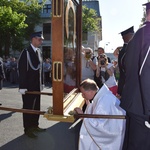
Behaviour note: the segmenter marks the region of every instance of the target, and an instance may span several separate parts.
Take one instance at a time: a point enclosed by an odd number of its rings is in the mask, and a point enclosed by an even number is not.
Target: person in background
[[[10,81],[12,84],[16,84],[18,82],[18,78],[17,67],[17,62],[15,57],[13,57],[12,59],[11,57],[10,66]]]
[[[119,79],[119,73],[120,75],[119,71],[118,60],[113,60],[112,62],[114,69],[114,73],[117,83]]]
[[[99,47],[97,51],[98,54],[97,59],[101,54],[105,54],[104,48],[100,47]],[[107,58],[109,63],[111,63],[111,60],[108,56]]]
[[[4,64],[4,68],[6,80],[8,82],[10,82],[10,66],[11,58],[8,57],[7,56],[3,62]]]
[[[111,90],[114,95],[116,95],[117,91],[117,84],[114,73],[114,68],[112,63],[108,63],[108,60],[106,55],[105,54],[101,54],[99,57],[98,62],[98,66],[96,72],[96,76],[100,78],[102,78],[102,82],[103,84],[105,83],[110,90],[110,92]]]
[[[122,48],[122,46],[118,46],[114,51],[113,54],[114,55],[116,59],[118,59],[119,53]]]
[[[50,59],[46,58],[44,64],[43,62],[44,76],[44,81],[45,85],[46,85],[50,84],[51,80],[50,82],[50,78],[51,66]]]
[[[82,66],[81,70],[82,68],[81,73],[82,71],[81,79],[82,81],[88,78],[93,79],[94,79],[94,71],[95,71],[97,67],[96,68],[98,61],[97,63],[97,58],[95,57],[92,61],[93,54],[93,50],[91,48],[87,47],[88,48],[82,48],[82,52],[81,57],[82,64],[81,68]]]
[[[84,118],[82,124],[80,131],[79,142],[79,146],[78,150],[107,150],[105,149],[114,150],[122,150],[122,143],[124,138],[125,126],[125,120],[121,119],[115,119],[95,118]],[[85,112],[85,114],[93,114],[114,115],[125,115],[125,111],[120,107],[119,106],[120,102],[117,98],[117,97],[113,95],[105,84],[103,85],[101,89],[99,89],[95,81],[90,79],[85,79],[87,80],[82,81],[80,85],[80,90],[84,99],[87,105]],[[75,108],[75,112],[78,114],[83,114],[83,111],[79,108]],[[93,99],[93,103],[90,103],[89,99]]]
[[[82,71],[81,81],[85,80],[85,79],[89,78],[94,80],[95,72],[97,67],[98,61],[97,62],[97,57],[93,57],[93,51],[92,49],[88,47],[86,48],[82,47],[82,51],[81,58],[82,65],[81,68],[82,66],[81,70],[82,68],[81,73]],[[85,111],[86,107],[86,102],[83,107],[83,111]],[[92,103],[92,100],[91,101]]]
[[[67,93],[68,93],[73,90],[76,86],[76,77],[75,79],[76,75],[76,71],[74,62],[70,61],[72,62],[68,62],[65,64],[65,68],[64,83],[64,92]]]
[[[64,48],[64,59],[65,57],[64,64],[64,93],[67,94],[73,90],[76,86],[76,65],[75,67],[76,62],[74,61],[76,61],[75,56],[75,50],[73,48],[65,47]]]
[[[27,94],[24,92],[29,91],[41,91],[43,88],[43,67],[42,52],[38,47],[42,44],[43,40],[44,39],[41,30],[40,32],[36,32],[32,34],[31,35],[31,42],[30,46],[26,48],[21,52],[20,57],[18,61],[19,81],[19,91],[22,95],[23,105],[23,109],[38,110],[39,112],[40,108],[40,95],[31,94]],[[24,131],[25,135],[26,135],[31,138],[35,138],[38,136],[34,133],[45,131],[45,129],[40,128],[39,125],[39,115],[37,114],[31,114],[23,113],[23,121]]]
[[[121,33],[122,38],[124,42],[124,44],[122,48],[123,49],[118,48],[116,48],[120,50],[119,53],[118,58],[118,62],[119,70],[120,74],[118,82],[118,89],[117,94],[116,96],[120,97],[122,95],[122,91],[124,86],[125,80],[125,69],[124,64],[125,66],[124,62],[124,58],[126,53],[126,48],[128,43],[132,38],[134,34],[134,28],[133,26],[129,28],[122,32]]]
[[[101,76],[97,77],[96,72],[95,70],[94,80],[96,81],[96,82],[99,88],[101,88],[103,84],[103,82]],[[98,47],[97,52],[97,59],[99,60],[100,55],[105,54],[105,51],[103,47]],[[108,62],[109,63],[111,63],[111,59],[107,56]]]
[[[5,79],[5,75],[4,70],[3,61],[1,57],[0,58],[0,90],[2,90],[3,84],[3,80]]]
[[[0,58],[0,90],[2,90],[3,84],[3,80],[5,79],[5,75],[3,65],[3,61],[1,57]],[[0,105],[2,105],[1,102]]]
[[[150,68],[149,70],[150,64],[150,12],[150,2],[147,3],[143,5],[146,6],[146,21],[141,28],[138,29],[128,44],[126,49],[125,62],[125,73],[126,71],[125,84],[122,93],[121,98],[121,102],[120,106],[124,109],[126,110],[127,115],[126,130],[124,142],[123,150],[150,150],[150,141],[149,143],[150,135],[150,89],[150,79],[149,81],[150,73]]]

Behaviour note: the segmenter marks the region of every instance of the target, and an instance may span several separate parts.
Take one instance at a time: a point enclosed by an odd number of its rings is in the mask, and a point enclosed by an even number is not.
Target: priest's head
[[[80,85],[80,90],[82,94],[83,98],[87,99],[85,100],[89,100],[93,99],[99,88],[98,87],[95,81],[90,79],[85,79],[87,80],[83,80]]]

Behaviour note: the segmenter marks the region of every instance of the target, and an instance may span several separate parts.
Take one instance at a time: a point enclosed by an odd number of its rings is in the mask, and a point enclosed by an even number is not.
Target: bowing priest
[[[125,127],[125,120],[121,119],[113,119],[93,118],[84,118],[82,124],[80,131],[79,144],[79,150],[88,150],[86,149],[93,150],[122,150],[122,145],[124,137]],[[84,98],[87,105],[85,112],[87,114],[91,114],[110,115],[125,115],[125,111],[120,107],[119,106],[120,102],[112,93],[105,84],[99,90],[94,80],[89,79],[85,79],[80,85],[80,89],[83,97]],[[75,108],[76,113],[81,114],[83,113],[81,109],[79,108]],[[92,103],[90,103],[91,98],[92,99],[93,99]]]

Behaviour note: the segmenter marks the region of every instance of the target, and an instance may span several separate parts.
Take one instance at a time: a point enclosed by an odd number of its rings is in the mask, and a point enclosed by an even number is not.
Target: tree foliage
[[[142,17],[140,27],[142,26],[145,21],[146,15],[146,8],[143,8],[143,19]],[[150,2],[150,0],[147,0],[147,2]]]
[[[99,31],[100,29],[100,18],[98,18],[96,11],[94,9],[90,9],[88,8],[84,5],[83,4],[82,11],[82,23],[83,21],[82,26],[82,30],[85,34],[86,33],[89,31]]]
[[[27,24],[24,23],[26,16],[25,14],[19,14],[15,11],[12,11],[11,7],[2,6],[1,8],[0,6],[0,28],[1,32],[10,32],[10,34],[13,33],[17,32],[27,27]]]
[[[45,1],[39,5],[38,0],[0,0],[0,44],[0,52],[2,52],[2,47],[4,50],[4,55],[9,55],[9,51],[10,47],[14,50],[21,50],[23,46],[23,43],[24,39],[29,39],[29,35],[34,31],[35,25],[39,24],[41,22],[40,17],[41,10]]]

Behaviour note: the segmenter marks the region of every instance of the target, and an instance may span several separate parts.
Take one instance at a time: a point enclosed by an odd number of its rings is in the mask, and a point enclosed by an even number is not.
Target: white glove
[[[150,123],[147,121],[145,121],[145,126],[148,128],[150,128]]]
[[[43,83],[40,87],[40,91],[42,91],[44,89],[45,85]]]
[[[19,93],[24,95],[27,90],[28,89],[19,89]]]

